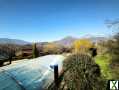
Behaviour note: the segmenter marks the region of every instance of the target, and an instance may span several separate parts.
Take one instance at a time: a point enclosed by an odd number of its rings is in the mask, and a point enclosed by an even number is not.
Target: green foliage
[[[111,29],[112,27],[113,31],[117,32],[116,33],[113,37],[113,39],[109,40],[109,45],[108,49],[110,53],[111,57],[112,56],[110,65],[112,70],[114,74],[114,78],[117,79],[119,79],[119,20],[117,19],[115,20],[111,20],[109,23]]]
[[[110,43],[109,50],[112,56],[112,58],[113,62],[112,63],[114,62],[119,63],[119,33],[117,34],[116,34],[111,42],[113,43]]]
[[[95,61],[100,67],[102,75],[107,79],[113,79],[113,74],[109,65],[110,65],[110,60],[111,56],[110,58],[109,54],[104,54],[106,55],[99,55],[95,57]]]
[[[100,67],[93,61],[91,57],[85,54],[75,54],[71,55],[64,61],[63,68],[65,72],[63,76],[62,83],[61,81],[60,89],[67,90],[105,90],[105,85],[106,85],[104,81],[102,80],[100,71]]]
[[[110,60],[110,64],[111,70],[113,74],[113,78],[118,79],[119,79],[119,70],[118,72],[119,66],[119,33],[115,34],[117,35],[114,35],[113,39],[109,40],[108,43],[108,51],[111,57]]]

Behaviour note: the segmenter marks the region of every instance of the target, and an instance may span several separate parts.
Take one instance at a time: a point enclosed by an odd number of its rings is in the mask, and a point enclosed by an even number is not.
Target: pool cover
[[[38,57],[40,58],[30,59],[20,60],[19,62],[11,64],[12,65],[5,66],[0,69],[0,90],[43,90],[48,88],[54,80],[54,70],[49,66],[53,65],[58,64],[59,69],[59,73],[62,69],[62,63],[65,58],[64,56],[60,55],[46,55],[48,56]]]

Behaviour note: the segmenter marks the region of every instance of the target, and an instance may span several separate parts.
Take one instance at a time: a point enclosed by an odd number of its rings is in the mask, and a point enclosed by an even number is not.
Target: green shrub
[[[65,90],[105,90],[105,85],[106,85],[104,81],[102,80],[100,71],[100,67],[93,61],[91,57],[85,54],[75,54],[71,55],[65,60],[63,65],[64,71],[64,73],[61,81],[60,86],[59,88]]]

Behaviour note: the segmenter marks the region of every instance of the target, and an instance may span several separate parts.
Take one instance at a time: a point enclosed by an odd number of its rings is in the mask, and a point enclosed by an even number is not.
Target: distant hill
[[[86,35],[85,35],[82,37],[80,38],[88,39],[92,41],[92,42],[96,42],[106,40],[108,39],[108,37],[100,36],[96,36],[88,34]]]
[[[97,36],[97,37],[92,36],[92,37],[85,38],[91,40],[93,42],[97,42],[107,40],[107,38],[105,37],[101,37]]]
[[[95,36],[90,36],[89,35],[79,38],[74,37],[70,36],[68,36],[60,40],[55,41],[51,42],[57,44],[64,46],[68,47],[66,46],[70,47],[75,40],[82,39],[83,38],[84,39],[88,39],[92,41],[92,42],[96,42],[104,40],[106,40],[106,38],[105,37]],[[13,44],[22,45],[31,44],[31,43],[23,40],[13,39],[4,38],[0,38],[0,44]],[[37,44],[41,46],[49,43],[47,42],[38,42]]]
[[[13,39],[4,38],[0,38],[0,44],[13,44],[22,45],[29,44],[31,43],[23,40]]]
[[[79,38],[74,37],[70,36],[66,37],[60,40],[56,41],[54,41],[54,43],[61,45],[70,47],[75,40],[82,39],[88,39],[92,41],[92,42],[96,42],[106,40],[106,39],[107,38],[98,36],[96,37],[97,36],[92,36]]]
[[[73,36],[69,36],[67,37],[66,37],[60,40],[56,41],[53,42],[60,45],[61,45],[70,47],[74,41],[78,39],[79,38],[71,37]]]

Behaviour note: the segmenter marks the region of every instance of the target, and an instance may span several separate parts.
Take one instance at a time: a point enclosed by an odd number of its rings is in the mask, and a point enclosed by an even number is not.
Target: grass
[[[107,54],[105,55],[99,55],[95,57],[95,61],[100,67],[102,75],[107,79],[112,79],[113,75],[111,68],[109,66],[110,62],[110,58],[112,58]]]

